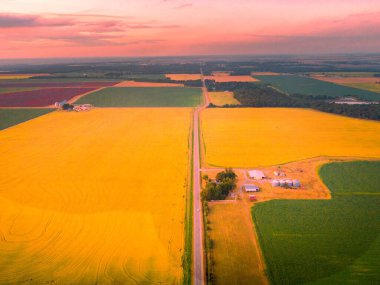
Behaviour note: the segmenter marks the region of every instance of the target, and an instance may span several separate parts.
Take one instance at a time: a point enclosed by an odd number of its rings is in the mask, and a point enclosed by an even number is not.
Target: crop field
[[[171,83],[167,83],[149,82],[144,82],[128,81],[124,81],[115,85],[114,87],[184,87],[184,85],[183,84]]]
[[[3,93],[9,93],[25,91],[31,91],[40,89],[42,88],[34,87],[4,87],[6,88],[0,87],[0,94]]]
[[[346,83],[348,84],[344,84],[344,85],[355,88],[366,90],[373,92],[375,92],[380,93],[380,84],[376,83]]]
[[[251,75],[254,76],[258,76],[262,75],[267,76],[272,76],[281,75],[280,73],[274,72],[252,72]]]
[[[200,74],[166,74],[165,76],[170,79],[172,80],[181,81],[198,80],[202,79]]]
[[[201,118],[205,156],[205,162],[209,165],[227,167],[246,167],[274,165],[319,156],[351,156],[380,158],[380,123],[375,121],[362,120],[324,113],[307,109],[279,108],[254,108],[222,109],[207,109],[202,113]]]
[[[189,153],[188,147],[192,109],[188,108],[154,109],[133,108],[129,109],[95,109],[86,113],[66,112],[55,112],[0,132],[0,170],[0,233],[0,284],[32,283],[37,284],[177,284],[183,279],[182,258],[184,250],[185,208],[189,166]]]
[[[311,200],[305,201],[277,200],[256,204],[252,209],[252,215],[255,222],[263,252],[265,257],[269,276],[273,284],[377,284],[380,279],[379,269],[380,265],[379,255],[380,249],[379,224],[380,210],[380,179],[378,174],[380,170],[380,162],[357,162],[349,162],[335,163],[324,165],[319,172],[322,179],[332,193],[332,200]]]
[[[242,205],[234,203],[226,204],[209,203],[209,207],[210,211],[208,217],[210,223],[208,227],[210,228],[209,233],[213,245],[212,250],[212,255],[214,264],[213,269],[215,277],[215,284],[256,284],[258,285],[267,283],[265,278],[263,265],[254,235],[252,222],[249,215],[246,210]]]
[[[38,117],[53,111],[53,109],[46,109],[48,108],[40,109],[35,108],[31,109],[22,109],[24,108],[16,109],[1,109],[0,107],[0,130],[6,129],[7,128]]]
[[[88,103],[100,107],[191,107],[199,105],[202,99],[201,94],[201,88],[169,87],[113,87],[97,91],[83,97],[76,102],[77,104]]]
[[[4,80],[21,79],[26,79],[37,76],[47,76],[50,74],[1,74],[0,72],[0,80]]]
[[[234,98],[234,96],[233,92],[208,92],[211,102],[212,103],[217,106],[222,106],[227,104],[234,105],[240,105],[240,102]]]
[[[118,81],[69,81],[72,79],[67,79],[68,81],[44,80],[14,81],[10,81],[0,82],[0,88],[48,88],[46,87],[54,88],[58,87],[81,88],[94,88],[94,89],[103,87],[112,86],[118,83]]]
[[[42,107],[51,105],[58,101],[68,100],[74,97],[91,91],[96,88],[46,88],[42,89],[29,91],[24,91],[9,93],[4,93],[0,94],[0,107]]]
[[[123,75],[122,78],[130,79],[130,78],[134,79],[155,80],[160,79],[164,79],[166,78],[165,74],[129,74],[127,75]]]
[[[205,76],[205,79],[211,80],[215,80],[217,82],[255,82],[259,81],[259,80],[250,76],[241,76],[223,75],[217,75],[213,76]]]
[[[380,83],[380,78],[378,77],[338,77],[320,76],[314,76],[311,78],[317,79],[323,81],[344,85],[348,83]]]
[[[300,94],[304,95],[317,96],[321,95],[330,97],[349,96],[354,96],[364,100],[380,100],[380,94],[360,89],[353,88],[332,83],[323,81],[308,77],[303,76],[289,75],[282,75],[280,76],[257,76],[255,77],[267,84],[270,84],[276,88],[286,93],[291,94]]]

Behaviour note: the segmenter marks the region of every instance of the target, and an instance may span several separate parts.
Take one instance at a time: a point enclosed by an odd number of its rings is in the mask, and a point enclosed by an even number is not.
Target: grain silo
[[[279,181],[280,186],[283,187],[286,185],[286,180],[283,179]]]
[[[287,185],[291,187],[292,185],[293,187],[293,181],[291,179],[287,179],[286,182]]]
[[[297,188],[299,188],[301,185],[299,180],[294,179],[293,182],[293,186]]]
[[[272,181],[272,185],[273,187],[277,187],[281,185],[280,184],[279,180],[275,179],[273,180]]]

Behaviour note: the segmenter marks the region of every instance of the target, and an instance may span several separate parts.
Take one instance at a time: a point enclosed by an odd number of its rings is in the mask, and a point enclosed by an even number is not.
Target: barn
[[[244,191],[249,192],[258,192],[260,190],[258,186],[254,185],[243,185],[242,188]]]
[[[251,179],[260,180],[264,179],[265,177],[266,179],[265,173],[264,175],[263,171],[257,170],[252,170],[248,171],[248,174]]]

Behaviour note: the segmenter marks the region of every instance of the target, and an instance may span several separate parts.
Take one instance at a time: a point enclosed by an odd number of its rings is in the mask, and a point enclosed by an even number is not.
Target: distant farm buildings
[[[245,192],[257,192],[261,189],[257,186],[255,185],[251,185],[247,184],[245,185],[243,185],[242,188]]]
[[[258,170],[252,170],[248,171],[248,174],[249,178],[257,180],[261,180],[266,178],[265,174],[262,171]]]
[[[68,103],[67,100],[64,100],[60,102],[55,102],[54,106],[57,108],[58,108],[62,109],[64,105]]]

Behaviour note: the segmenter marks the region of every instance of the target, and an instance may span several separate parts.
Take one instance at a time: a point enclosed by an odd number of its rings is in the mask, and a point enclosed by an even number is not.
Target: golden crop
[[[206,109],[201,116],[204,144],[205,142],[206,161],[209,165],[243,167],[264,166],[277,164],[319,156],[339,156],[380,157],[380,122],[356,119],[324,113],[306,109],[276,108],[240,108],[238,109]]]
[[[180,283],[183,275],[181,264],[184,246],[184,224],[188,169],[188,142],[191,117],[191,108],[158,109],[128,108],[122,109],[95,109],[86,113],[55,112],[0,132],[0,209],[0,284],[19,283],[28,279],[40,285],[52,281],[59,284],[105,284],[158,283],[167,284]]]
[[[240,105],[240,102],[234,98],[234,96],[233,92],[208,92],[211,102],[217,106],[222,106],[226,104]]]

